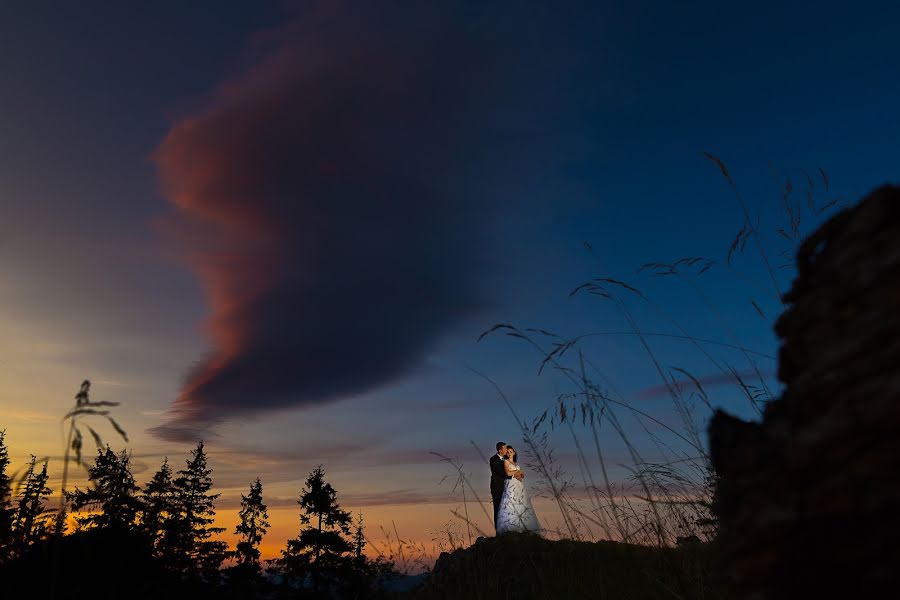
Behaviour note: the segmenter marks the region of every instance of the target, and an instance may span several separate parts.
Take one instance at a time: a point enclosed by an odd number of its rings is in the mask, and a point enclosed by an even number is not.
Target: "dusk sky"
[[[233,529],[240,494],[259,475],[274,524],[262,552],[273,557],[298,528],[296,500],[308,472],[322,463],[345,508],[364,513],[374,538],[380,525],[427,544],[462,501],[441,478],[451,473],[431,452],[459,458],[489,500],[487,457],[498,439],[521,445],[518,427],[485,375],[495,382],[529,423],[571,387],[563,376],[538,369],[542,356],[519,340],[499,334],[476,340],[496,322],[551,330],[564,338],[591,332],[614,332],[584,340],[583,352],[621,398],[669,424],[677,421],[650,361],[618,312],[601,298],[568,292],[595,276],[633,283],[651,302],[625,295],[646,332],[679,333],[670,316],[695,337],[743,344],[757,352],[767,384],[777,391],[774,322],[782,307],[751,243],[728,267],[725,254],[745,219],[740,204],[708,152],[724,161],[779,266],[784,242],[774,231],[785,222],[782,194],[789,177],[795,200],[807,212],[807,189],[819,204],[848,205],[878,185],[898,181],[900,49],[895,40],[900,9],[884,3],[713,3],[625,2],[557,3],[287,2],[20,3],[0,8],[0,418],[16,469],[32,454],[49,457],[56,476],[62,445],[60,421],[84,378],[92,381],[92,399],[122,402],[113,412],[131,437],[126,446],[102,422],[97,425],[113,447],[132,449],[139,483],[147,481],[166,455],[178,467],[201,438],[209,451],[221,522]],[[711,402],[748,419],[755,413],[697,349],[680,339],[652,338],[664,366],[687,369],[707,383]],[[701,296],[685,280],[636,273],[642,264],[695,256],[717,261],[697,282]],[[562,464],[577,474],[570,434],[558,427],[550,435]],[[602,441],[612,463],[625,462],[625,449],[610,435]],[[717,356],[744,373],[743,355],[716,345]],[[825,214],[803,213],[799,229],[809,232]],[[793,276],[790,268],[776,270],[783,292]],[[552,506],[539,500],[536,509],[552,522]]]

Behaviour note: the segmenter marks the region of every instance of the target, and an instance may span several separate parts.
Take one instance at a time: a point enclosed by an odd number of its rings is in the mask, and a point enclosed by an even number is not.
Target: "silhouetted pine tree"
[[[360,512],[356,521],[352,541],[352,577],[348,579],[347,584],[350,597],[366,597],[371,589],[371,580],[367,568],[366,558],[363,552],[366,543],[365,539],[362,513]]]
[[[360,511],[356,522],[353,537],[353,569],[352,588],[348,589],[348,597],[368,597],[372,595],[382,581],[400,576],[393,561],[381,557],[371,560],[365,556],[364,551],[367,542],[365,538],[363,516]]]
[[[191,450],[192,458],[186,461],[186,468],[177,472],[179,476],[174,483],[175,488],[174,503],[175,514],[166,533],[172,536],[172,564],[178,570],[191,575],[199,575],[209,582],[218,578],[218,569],[226,555],[226,546],[224,542],[209,539],[215,534],[223,532],[226,528],[210,526],[214,521],[215,514],[214,501],[221,495],[208,493],[212,486],[211,474],[212,470],[207,467],[207,459],[202,440],[195,450]]]
[[[22,552],[33,543],[45,537],[49,532],[49,522],[53,520],[51,512],[45,509],[44,500],[52,494],[51,489],[46,485],[48,480],[47,468],[48,464],[45,460],[39,473],[35,473],[36,457],[32,455],[31,460],[24,476],[24,484],[18,495],[13,520],[13,551],[18,554]]]
[[[7,471],[10,461],[8,453],[8,449],[5,442],[5,430],[0,430],[0,562],[4,561],[8,556],[10,545],[12,541],[12,528],[14,512],[12,500],[12,481]]]
[[[353,539],[354,562],[357,569],[362,568],[365,563],[365,557],[363,553],[366,542],[365,538],[362,512],[360,512],[357,519]]]
[[[241,521],[236,527],[235,533],[241,537],[236,546],[235,556],[240,564],[254,565],[259,568],[260,551],[258,547],[270,525],[268,521],[267,508],[262,499],[262,485],[258,477],[250,487],[249,494],[241,497],[241,509],[239,513]]]
[[[156,556],[165,556],[167,548],[171,546],[173,528],[169,526],[176,512],[175,501],[175,486],[172,477],[172,471],[166,457],[160,468],[142,490],[140,497],[141,503],[140,528],[151,541]]]
[[[80,528],[114,528],[124,530],[134,528],[137,514],[141,505],[137,493],[139,489],[130,468],[130,455],[124,450],[117,454],[107,445],[105,451],[99,451],[93,466],[89,468],[88,473],[91,486],[88,490],[76,490],[65,493],[73,510],[89,509],[90,513],[77,519]]]
[[[313,587],[317,589],[340,579],[346,572],[350,562],[348,553],[353,549],[345,537],[350,535],[351,514],[339,507],[336,490],[325,480],[324,468],[320,465],[309,476],[298,502],[301,507],[300,521],[304,526],[297,538],[289,540],[278,564],[285,577],[304,579],[308,576]]]
[[[257,478],[250,486],[248,495],[241,495],[240,523],[235,527],[235,532],[240,538],[232,555],[237,559],[237,564],[225,570],[224,574],[232,594],[238,597],[247,598],[257,597],[263,590],[265,583],[261,573],[259,545],[270,525],[268,521],[267,508],[263,502],[261,481]]]

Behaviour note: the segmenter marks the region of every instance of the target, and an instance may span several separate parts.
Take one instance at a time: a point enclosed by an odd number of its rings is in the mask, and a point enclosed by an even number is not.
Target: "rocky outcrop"
[[[747,598],[884,597],[875,590],[900,590],[900,376],[900,187],[885,186],[830,219],[803,243],[797,254],[797,277],[785,299],[787,308],[775,326],[781,341],[778,377],[786,384],[782,397],[767,405],[762,423],[747,423],[718,412],[710,426],[710,449],[719,478],[715,509],[720,523],[720,543],[729,574]]]
[[[479,537],[472,546],[440,555],[424,586],[401,597],[408,600],[469,600],[587,598],[599,600],[629,598],[637,600],[670,600],[675,597],[717,599],[730,597],[716,583],[711,562],[716,550],[709,544],[691,543],[679,548],[656,548],[607,541],[591,542],[568,540],[547,540],[533,535],[512,533],[496,537]]]

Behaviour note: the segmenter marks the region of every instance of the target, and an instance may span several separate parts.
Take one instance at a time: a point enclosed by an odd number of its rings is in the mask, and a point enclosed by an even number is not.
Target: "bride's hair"
[[[508,445],[507,447],[508,449],[513,451],[513,454],[512,461],[517,464],[517,453],[514,447]]]

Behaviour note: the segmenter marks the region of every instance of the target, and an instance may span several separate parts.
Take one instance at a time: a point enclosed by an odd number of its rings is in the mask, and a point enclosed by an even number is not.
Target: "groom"
[[[510,479],[506,474],[503,462],[506,458],[507,444],[501,441],[496,444],[497,453],[489,460],[491,472],[490,489],[494,512],[494,517],[495,529],[500,504],[504,487],[505,480]],[[516,478],[523,478],[519,473]]]

